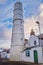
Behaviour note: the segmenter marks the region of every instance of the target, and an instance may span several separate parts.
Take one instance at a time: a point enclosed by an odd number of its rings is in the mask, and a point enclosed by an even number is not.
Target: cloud
[[[39,13],[39,9],[38,8],[41,2],[41,0],[25,0],[27,1],[23,0],[22,1],[23,5],[24,9],[23,7],[24,11],[24,18],[32,17],[32,16],[40,14]]]
[[[30,18],[28,18],[23,21],[25,21],[24,26],[24,31],[26,36],[26,34],[29,35],[31,31],[31,29],[34,29],[37,34],[38,29],[37,31],[37,24],[35,23],[37,19],[37,18],[33,16]]]
[[[3,25],[4,24],[0,23],[0,27],[3,27]]]
[[[7,29],[7,27],[4,31],[4,35],[5,39],[10,40],[11,40],[11,35],[12,37],[11,33],[12,35],[12,29]]]
[[[24,1],[26,0],[21,0],[21,1],[23,4],[24,9],[23,7],[24,11],[24,18],[30,17],[34,15],[37,15],[39,11],[38,12],[38,7],[41,1],[42,0],[28,0]],[[7,0],[6,0],[7,2],[5,6],[3,7],[1,7],[0,14],[0,18],[1,20],[7,18],[11,17],[12,19],[13,15],[13,11],[15,0],[9,0],[11,1]],[[3,13],[3,11],[4,11],[4,12]]]
[[[42,17],[43,19],[43,3],[41,4],[40,4],[39,8],[40,6],[40,17]]]
[[[10,18],[5,20],[1,22],[0,23],[0,39],[6,40],[10,40],[11,38],[12,26],[12,19]]]
[[[28,34],[28,38],[29,36],[32,28],[34,30],[36,35],[39,35],[39,28],[37,23],[36,25],[36,21],[39,21],[40,25],[41,33],[43,33],[43,18],[38,16],[36,17],[33,16],[33,17],[25,19],[24,22],[25,20],[24,26],[24,30],[25,36],[26,38]]]
[[[40,11],[43,11],[43,3],[41,4],[40,5]]]
[[[35,16],[35,15],[31,17],[24,20],[25,21],[24,26],[25,36],[27,34],[28,36],[30,32],[32,28],[33,28],[36,34],[39,34],[39,30],[38,25],[34,22],[39,21],[40,25],[41,33],[43,33],[43,4],[40,4],[39,6],[39,10],[40,14],[39,12],[38,16]]]
[[[9,49],[11,44],[12,43],[8,40],[0,40],[0,47],[3,48]]]
[[[13,15],[13,10],[14,2],[10,2],[9,4],[7,3],[6,5],[0,6],[1,10],[0,11],[0,19],[1,21],[7,18],[10,18],[11,17],[12,19]],[[4,11],[4,12],[3,13],[3,11]]]
[[[1,39],[4,40],[11,40],[11,37],[12,29],[5,28],[1,30],[0,33],[0,41]]]
[[[0,4],[5,4],[7,0],[0,0]]]
[[[0,47],[9,48],[10,48],[11,40],[12,32],[12,28],[10,28],[10,29],[5,26],[7,23],[7,27],[10,23],[11,22],[6,23],[8,22],[3,22],[5,23],[0,23]]]
[[[41,17],[43,17],[43,10],[40,14]]]
[[[43,33],[43,3],[41,3],[39,7],[39,11],[40,11],[38,18],[37,18],[40,23],[41,32]]]

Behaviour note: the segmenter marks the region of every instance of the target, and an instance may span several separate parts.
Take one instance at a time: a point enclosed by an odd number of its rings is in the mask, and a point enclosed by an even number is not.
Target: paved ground
[[[9,61],[11,62],[7,61],[8,62],[3,61],[5,62],[0,62],[0,65],[43,65],[43,64],[39,64],[31,63],[19,62],[13,62]]]

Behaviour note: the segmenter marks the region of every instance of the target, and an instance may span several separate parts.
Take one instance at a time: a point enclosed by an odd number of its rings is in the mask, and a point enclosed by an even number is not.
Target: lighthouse
[[[20,2],[16,2],[14,5],[14,10],[13,23],[12,34],[11,43],[10,56],[10,60],[13,61],[21,61],[22,54],[20,53],[23,51],[24,47],[24,27],[23,22],[24,24],[23,17],[23,10],[22,3]]]

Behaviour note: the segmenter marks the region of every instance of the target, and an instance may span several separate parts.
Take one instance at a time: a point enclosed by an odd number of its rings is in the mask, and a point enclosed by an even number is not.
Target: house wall
[[[42,60],[43,58],[43,46],[42,48]]]
[[[7,53],[5,52],[1,52],[1,58],[3,58],[7,57]]]
[[[25,50],[22,54],[22,61],[30,62],[34,62],[34,50],[37,50],[38,54],[38,63],[43,63],[42,54],[42,48],[40,47],[35,47],[37,48],[33,48],[29,50],[30,52],[30,57],[26,57],[25,51],[26,52]]]
[[[42,54],[42,47],[37,47],[30,50],[33,52],[35,51],[33,50],[37,50],[38,56],[38,63],[43,63]],[[33,60],[34,58],[34,52],[33,54]]]
[[[26,56],[26,52],[25,50],[22,54],[22,61],[29,62],[34,62],[33,57],[33,53],[30,49],[29,52],[30,50],[30,56],[28,57]]]
[[[40,42],[40,46],[42,46],[43,48],[43,40],[39,40]]]
[[[10,53],[7,53],[7,59],[11,58],[10,57]]]
[[[29,62],[30,62],[30,59],[29,61],[30,57],[26,57],[25,50],[22,54],[22,61]]]
[[[28,48],[26,47],[30,48],[28,47],[38,46],[39,45],[39,41],[38,37],[37,37],[33,35],[31,36],[30,37],[28,43],[28,45],[27,43],[25,47]],[[34,46],[34,42],[35,40],[37,44],[35,45]]]

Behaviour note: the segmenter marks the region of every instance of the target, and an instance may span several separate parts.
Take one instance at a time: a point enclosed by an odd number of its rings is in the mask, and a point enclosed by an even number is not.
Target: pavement
[[[43,64],[39,64],[31,63],[21,62],[17,62],[7,61],[3,61],[5,62],[0,62],[0,65],[43,65]]]

